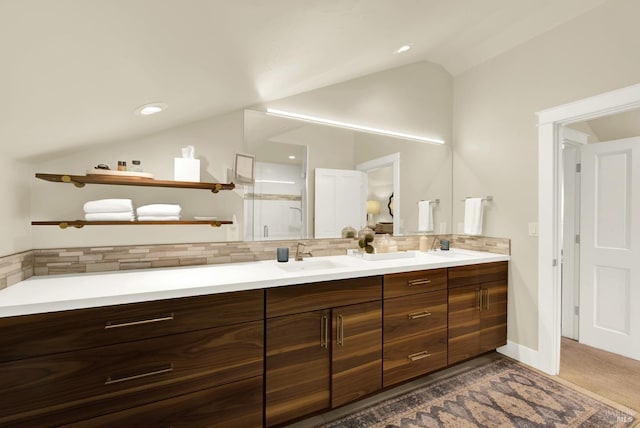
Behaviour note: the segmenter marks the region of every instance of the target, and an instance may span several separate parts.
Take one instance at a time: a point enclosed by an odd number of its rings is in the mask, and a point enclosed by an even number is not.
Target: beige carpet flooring
[[[559,377],[603,397],[628,407],[640,413],[640,361],[624,357],[584,345],[576,341],[562,337],[561,346],[561,360]]]

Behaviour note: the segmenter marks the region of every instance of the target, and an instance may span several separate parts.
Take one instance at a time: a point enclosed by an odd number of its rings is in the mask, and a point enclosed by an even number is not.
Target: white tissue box
[[[200,159],[182,158],[174,158],[174,180],[179,181],[200,182]]]

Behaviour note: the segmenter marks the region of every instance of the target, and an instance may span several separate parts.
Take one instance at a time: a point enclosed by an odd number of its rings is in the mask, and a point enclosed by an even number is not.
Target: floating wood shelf
[[[218,193],[221,190],[232,190],[236,187],[234,183],[218,183],[159,180],[143,177],[120,176],[80,175],[54,174],[37,173],[34,175],[40,179],[52,182],[71,183],[80,189],[87,184],[123,185],[136,186],[159,187],[176,188],[199,189],[210,190],[214,193]]]
[[[100,226],[123,225],[209,225],[213,227],[219,227],[224,224],[232,224],[232,221],[206,220],[190,220],[168,221],[95,221],[72,220],[68,221],[32,221],[31,224],[35,226],[58,226],[62,229],[73,227],[76,228],[82,228],[85,226]]]

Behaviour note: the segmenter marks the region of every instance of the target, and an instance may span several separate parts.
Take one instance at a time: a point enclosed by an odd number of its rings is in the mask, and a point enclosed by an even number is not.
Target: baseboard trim
[[[501,347],[496,350],[497,352],[522,363],[543,371],[544,371],[542,367],[540,367],[539,360],[539,351],[537,351],[527,347],[511,341],[507,341],[507,345]]]

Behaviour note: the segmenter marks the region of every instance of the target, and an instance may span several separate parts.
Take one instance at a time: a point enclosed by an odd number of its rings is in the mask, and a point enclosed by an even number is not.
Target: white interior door
[[[341,237],[342,229],[347,226],[352,226],[358,230],[363,227],[366,222],[367,175],[361,171],[315,168],[315,200],[314,233],[315,238],[330,238]]]
[[[595,347],[640,360],[640,177],[640,137],[587,145],[582,148],[581,237],[580,342]]]

